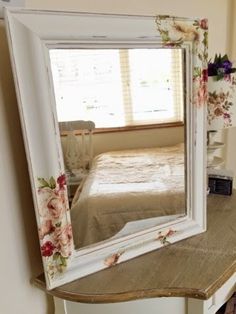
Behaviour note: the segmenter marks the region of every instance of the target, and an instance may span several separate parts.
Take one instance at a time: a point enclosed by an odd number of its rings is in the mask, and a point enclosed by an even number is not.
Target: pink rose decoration
[[[226,119],[230,118],[230,114],[228,113],[224,113],[224,118]]]
[[[201,104],[206,102],[208,97],[207,88],[207,86],[205,82],[201,82],[199,87],[198,94],[198,104]]]
[[[41,225],[41,227],[39,229],[39,237],[41,240],[47,235],[51,233],[55,230],[55,227],[53,225],[51,220],[45,220]]]
[[[41,217],[43,217],[48,220],[60,220],[63,216],[65,213],[67,209],[66,203],[65,192],[61,190],[60,191],[56,191],[49,188],[40,188],[38,192],[40,205],[39,208],[39,213]]]
[[[113,254],[112,256],[108,257],[105,261],[105,265],[109,267],[114,266],[116,265],[118,261],[120,256],[118,255],[120,254]]]
[[[202,72],[202,78],[203,82],[207,82],[208,80],[208,70],[207,69],[203,69]]]
[[[200,24],[200,27],[205,30],[209,29],[208,28],[208,20],[206,19],[202,19],[199,24]]]
[[[53,219],[60,219],[62,217],[66,210],[65,205],[62,199],[58,197],[54,197],[50,199],[47,205],[50,215],[52,218]]]
[[[163,233],[160,230],[158,233],[157,241],[158,239],[163,245],[167,245],[171,243],[167,240],[167,239],[175,233],[176,233],[176,231],[171,229],[170,228],[167,232]]]
[[[176,231],[171,229],[169,229],[168,233],[167,231],[166,237],[172,236],[172,235],[176,233]]]
[[[57,180],[58,186],[59,184],[59,189],[64,189],[64,187],[66,184],[66,177],[64,173],[63,175],[59,176]]]
[[[55,247],[51,241],[47,241],[41,246],[41,250],[42,256],[46,257],[50,257],[52,255],[55,248]]]
[[[73,243],[72,239],[73,239],[72,233],[72,229],[71,225],[65,225],[67,226],[60,227],[56,227],[54,233],[54,242],[57,249],[61,254],[64,257],[68,257],[70,256],[72,251]]]

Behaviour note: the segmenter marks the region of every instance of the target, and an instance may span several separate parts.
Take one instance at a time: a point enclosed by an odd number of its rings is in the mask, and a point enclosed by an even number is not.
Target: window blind
[[[183,121],[184,100],[183,75],[183,53],[181,49],[174,49],[137,48],[133,49],[50,49],[50,59],[58,117],[58,121],[89,120],[94,121],[96,126],[100,128],[129,126],[136,125]]]

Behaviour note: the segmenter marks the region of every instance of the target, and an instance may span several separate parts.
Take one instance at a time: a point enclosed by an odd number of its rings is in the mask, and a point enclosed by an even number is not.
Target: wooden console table
[[[236,280],[236,190],[232,196],[208,195],[208,230],[204,233],[149,253],[113,267],[88,276],[50,291],[46,290],[43,274],[34,280],[34,283],[55,297],[56,304],[60,303],[59,299],[77,302],[96,303],[113,303],[148,298],[171,297],[188,297],[188,314],[214,314],[226,300],[231,296],[234,291]],[[60,310],[56,313],[67,313]]]

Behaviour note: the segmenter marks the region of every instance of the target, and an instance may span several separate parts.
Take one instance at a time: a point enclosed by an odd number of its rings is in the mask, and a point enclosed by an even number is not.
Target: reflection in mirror
[[[100,270],[109,267],[206,231],[206,143],[205,118],[207,98],[207,19],[190,19],[166,16],[136,16],[43,11],[10,8],[6,10],[5,15],[15,83],[29,169],[42,257],[47,288],[51,289]],[[71,197],[71,205],[66,194],[68,184]],[[162,127],[167,122],[171,127]]]
[[[184,49],[157,48],[89,49],[64,49],[58,48],[49,50],[53,84],[65,166],[67,172],[68,188],[71,204],[71,216],[75,246],[79,248],[112,238],[117,238],[171,221],[186,214],[186,157],[185,104]],[[178,136],[170,143],[171,128],[165,127],[166,142],[161,139],[158,126],[164,123],[181,123],[182,126],[177,128]]]

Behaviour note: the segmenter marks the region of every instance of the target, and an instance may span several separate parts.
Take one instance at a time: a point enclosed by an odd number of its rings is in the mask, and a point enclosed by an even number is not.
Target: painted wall
[[[169,146],[184,142],[184,127],[172,127],[170,128],[164,128],[133,131],[121,132],[106,133],[96,134],[93,135],[93,150],[95,156],[101,153],[109,151],[113,151],[129,149],[143,148],[147,148],[165,146]],[[63,152],[66,152],[66,136],[61,136]],[[81,144],[81,136],[78,136],[80,142]]]
[[[225,130],[225,139],[227,144],[226,147],[225,155],[226,161],[226,168],[232,170],[234,174],[234,188],[236,188],[236,147],[235,143],[236,135],[236,125],[235,127]],[[235,18],[236,10],[236,5],[235,1],[232,0],[232,8],[231,13],[232,19],[231,30],[231,39],[229,49],[229,54],[234,63],[234,66],[236,66],[236,22],[234,16]]]
[[[5,32],[4,23],[0,19],[0,190],[1,208],[0,231],[1,246],[0,261],[0,276],[1,280],[0,297],[0,313],[5,314],[46,314],[53,313],[53,304],[42,291],[30,284],[30,279],[34,276],[42,272],[42,268],[33,205],[31,197],[31,192],[21,131],[14,87]]]
[[[41,264],[39,256],[39,248],[33,210],[33,206],[30,194],[30,186],[17,109],[11,70],[3,25],[1,21],[0,26],[0,144],[1,151],[0,156],[0,179],[1,215],[0,224],[1,246],[1,275],[0,312],[6,314],[52,314],[52,308],[51,303],[40,290],[33,287],[29,282],[31,277],[41,271]],[[229,47],[230,23],[231,0],[199,0],[191,3],[187,0],[180,0],[176,1],[170,0],[122,0],[118,1],[104,0],[69,0],[65,1],[41,0],[26,0],[26,6],[34,8],[60,9],[95,12],[141,14],[169,14],[183,16],[209,17],[210,37],[209,51],[211,56],[216,52],[227,52]],[[179,311],[182,306],[173,299],[167,299],[164,312],[158,311],[158,314],[163,314],[171,312],[170,310],[175,304]]]

